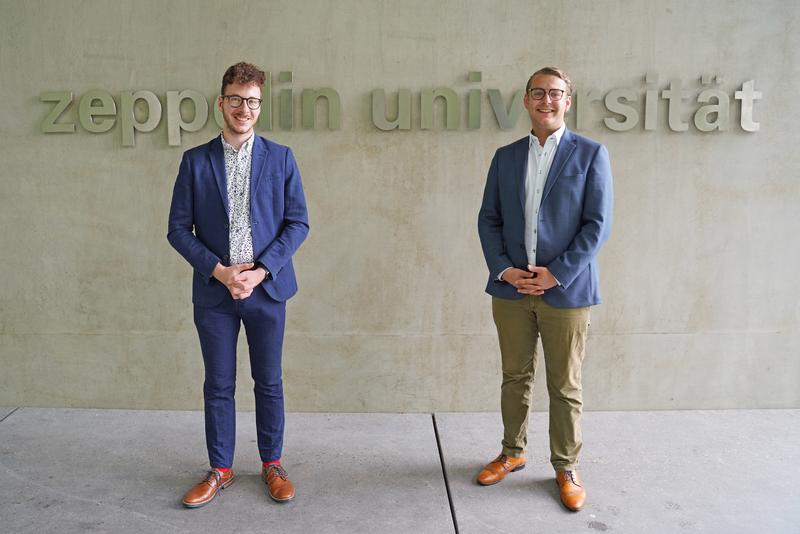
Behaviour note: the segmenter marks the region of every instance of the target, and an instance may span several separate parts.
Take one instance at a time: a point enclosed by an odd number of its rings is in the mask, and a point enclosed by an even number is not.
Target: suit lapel
[[[225,213],[230,216],[227,188],[227,184],[223,149],[220,137],[217,137],[210,142],[210,150],[209,155],[214,175],[225,210]]]
[[[254,199],[262,178],[263,169],[267,159],[268,148],[265,141],[260,136],[256,135],[254,141],[252,150],[251,169],[250,190],[251,206]]]
[[[542,202],[546,198],[561,174],[566,163],[571,156],[576,146],[576,142],[572,134],[569,129],[565,129],[564,133],[556,151],[545,185],[542,197]]]
[[[517,142],[514,153],[515,154],[514,163],[517,170],[516,174],[517,180],[517,184],[516,184],[523,212],[524,212],[526,196],[525,191],[525,184],[527,173],[527,162],[530,145],[529,137],[525,137]]]

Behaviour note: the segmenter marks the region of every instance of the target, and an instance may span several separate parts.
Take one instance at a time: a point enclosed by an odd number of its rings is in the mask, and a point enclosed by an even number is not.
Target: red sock
[[[262,466],[265,468],[269,466],[270,465],[280,465],[280,459],[276,459],[278,460],[274,460],[267,462],[262,462]]]
[[[227,473],[232,469],[230,468],[223,468],[215,467],[211,469],[213,469],[218,471],[222,473]]]

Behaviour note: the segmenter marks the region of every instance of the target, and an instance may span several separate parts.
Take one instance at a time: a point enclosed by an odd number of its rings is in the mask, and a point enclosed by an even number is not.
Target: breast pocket
[[[549,192],[543,202],[543,206],[544,216],[560,222],[570,221],[579,218],[583,208],[583,204],[585,188],[585,173],[564,175],[559,177],[553,187]]]
[[[263,195],[269,197],[273,196],[273,192],[278,186],[279,188],[280,179],[278,175],[273,173],[264,173],[259,182],[256,192],[257,198]]]

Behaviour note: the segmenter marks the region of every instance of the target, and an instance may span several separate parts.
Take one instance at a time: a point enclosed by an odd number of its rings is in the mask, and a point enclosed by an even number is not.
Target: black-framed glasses
[[[245,101],[249,109],[254,110],[259,109],[263,100],[258,98],[253,97],[245,98],[241,96],[237,95],[222,95],[222,99],[227,99],[229,104],[232,108],[239,108]]]
[[[528,95],[534,100],[541,100],[547,95],[549,96],[551,101],[558,101],[562,99],[566,91],[561,89],[554,89],[546,90],[542,88],[532,88],[528,91]]]

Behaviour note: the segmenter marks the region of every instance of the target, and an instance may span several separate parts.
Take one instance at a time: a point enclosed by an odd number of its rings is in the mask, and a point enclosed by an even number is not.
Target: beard
[[[233,132],[239,134],[244,134],[252,131],[254,123],[252,114],[236,113],[230,116],[223,114],[225,125]],[[239,122],[238,118],[248,119],[245,123]]]

